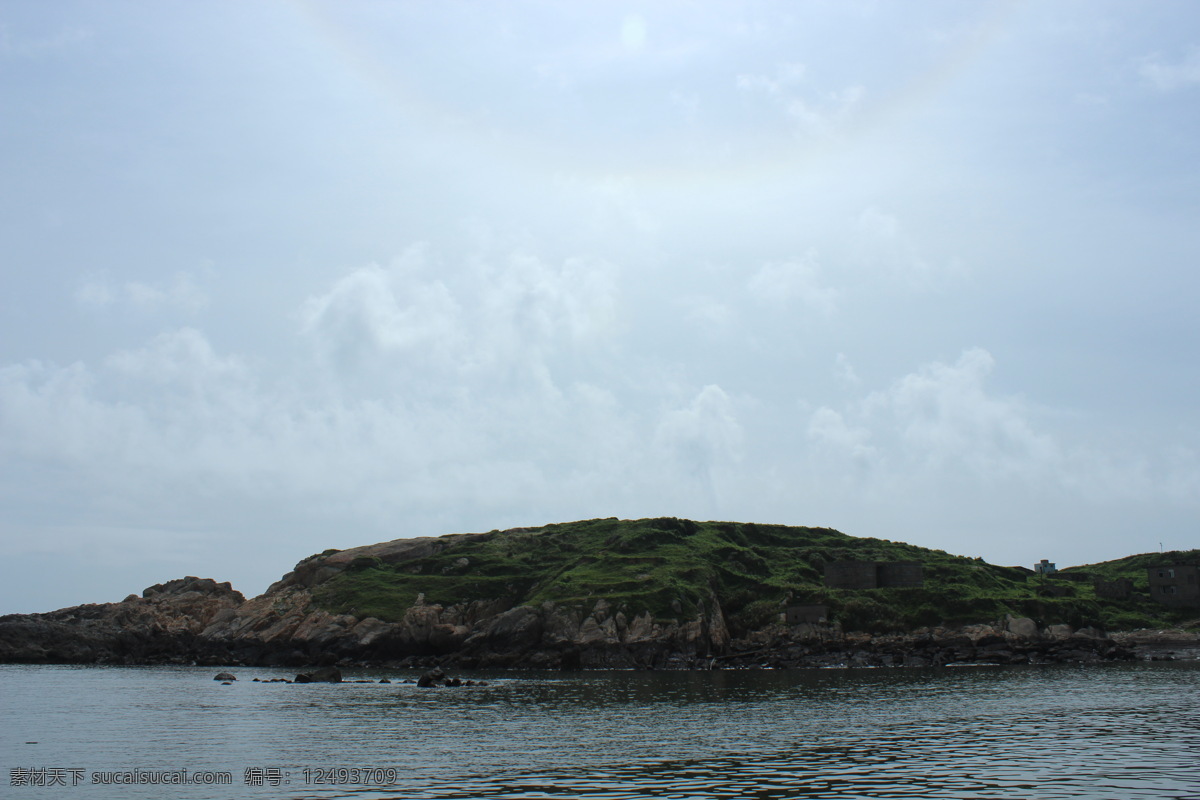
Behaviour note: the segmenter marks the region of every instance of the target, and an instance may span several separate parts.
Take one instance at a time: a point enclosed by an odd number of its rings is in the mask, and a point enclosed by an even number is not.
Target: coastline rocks
[[[213,677],[215,681],[231,682],[237,680],[235,676],[231,673],[227,672],[222,672]]]
[[[486,681],[463,680],[456,677],[450,678],[439,668],[435,668],[420,676],[416,683],[419,688],[474,686],[484,686],[488,685]]]
[[[203,659],[202,631],[221,613],[235,611],[246,599],[228,584],[191,576],[148,587],[140,597],[130,596],[120,603],[88,604],[45,613],[0,616],[0,661],[11,663],[185,663]],[[219,664],[231,662],[214,659],[210,663]]]
[[[372,665],[433,670],[422,676],[428,686],[452,685],[441,670],[477,668],[585,669],[705,669],[733,667],[938,666],[961,664],[1035,664],[1143,658],[1200,658],[1200,635],[1162,632],[1110,637],[1096,628],[1044,625],[1034,619],[1010,615],[989,624],[925,628],[901,634],[867,634],[817,622],[786,626],[780,620],[755,630],[731,632],[716,594],[694,599],[687,613],[667,605],[658,614],[602,598],[571,605],[517,605],[513,595],[442,605],[419,598],[391,622],[356,612],[337,613],[318,607],[313,594],[329,577],[376,563],[397,564],[431,555],[457,541],[453,536],[398,541],[311,556],[259,597],[247,600],[227,584],[191,576],[155,585],[118,603],[77,606],[48,613],[0,617],[0,662],[57,663],[195,664],[218,667],[251,666],[321,667],[295,676],[297,682],[340,682],[339,668]],[[454,567],[469,572],[479,567],[471,561]]]
[[[308,673],[303,673],[297,674],[293,680],[293,683],[340,683],[343,681],[341,671],[334,667],[323,667]]]

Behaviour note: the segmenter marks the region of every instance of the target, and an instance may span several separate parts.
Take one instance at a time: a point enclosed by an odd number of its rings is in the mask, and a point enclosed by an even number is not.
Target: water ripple
[[[464,798],[759,798],[975,798],[1157,800],[1200,800],[1200,664],[1133,664],[1092,668],[1042,667],[959,670],[883,670],[668,673],[492,674],[489,686],[427,691],[403,684],[289,685],[241,682],[225,688],[211,682],[211,670],[175,669],[0,667],[7,690],[0,698],[0,752],[31,756],[23,741],[40,741],[35,753],[41,764],[103,769],[180,767],[233,770],[239,777],[235,793],[190,787],[171,795],[181,799],[288,797],[297,800],[460,800]],[[388,788],[297,784],[303,767],[395,767],[401,780]],[[156,787],[87,787],[76,795],[91,800],[160,798]],[[287,788],[240,785],[246,766],[275,766],[293,776]],[[7,797],[45,797],[36,790],[8,787]]]

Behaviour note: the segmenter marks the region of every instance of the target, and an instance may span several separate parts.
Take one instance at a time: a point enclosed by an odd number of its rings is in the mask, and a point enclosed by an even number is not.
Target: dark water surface
[[[402,684],[262,684],[249,679],[292,675],[275,670],[235,669],[239,682],[225,687],[212,680],[217,668],[0,666],[0,797],[129,800],[137,798],[639,798],[1200,798],[1200,663],[1071,666],[656,673],[624,672],[462,674],[491,681],[489,686],[428,689]],[[229,785],[131,785],[95,783],[99,780],[151,780],[150,771],[186,771],[189,779],[205,771],[229,775]],[[345,675],[349,678],[415,677],[415,673],[372,672]]]

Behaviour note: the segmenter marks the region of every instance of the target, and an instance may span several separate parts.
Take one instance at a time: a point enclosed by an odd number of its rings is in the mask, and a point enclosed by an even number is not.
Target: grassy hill
[[[609,518],[503,531],[448,540],[446,546],[426,557],[389,564],[377,558],[360,558],[313,590],[316,604],[331,611],[397,621],[422,593],[426,602],[444,605],[501,598],[515,605],[546,602],[589,609],[602,597],[631,616],[648,611],[658,619],[688,619],[717,599],[735,636],[773,622],[788,604],[828,604],[832,618],[849,630],[902,630],[929,625],[991,621],[1009,614],[1032,617],[1043,624],[1101,625],[1111,629],[1176,625],[1198,617],[1200,612],[1174,612],[1147,599],[1120,601],[1097,598],[1089,578],[1128,577],[1145,589],[1145,555],[1081,568],[1086,580],[1045,579],[1021,567],[1003,567],[893,541],[852,537],[831,529],[725,522],[696,522],[671,518],[635,520]],[[829,589],[822,584],[825,563],[845,561],[917,561],[923,565],[925,584],[920,588],[853,590]],[[1155,554],[1160,563],[1195,563],[1200,550],[1184,554]]]

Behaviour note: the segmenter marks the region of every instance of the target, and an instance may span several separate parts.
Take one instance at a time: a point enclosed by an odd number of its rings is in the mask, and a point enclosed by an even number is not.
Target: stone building
[[[825,585],[830,588],[851,589],[859,589],[917,587],[923,586],[923,572],[920,562],[887,562],[842,561],[825,563]]]
[[[1200,567],[1189,565],[1170,565],[1148,568],[1148,575],[1151,599],[1168,606],[1177,607],[1200,607]]]
[[[923,572],[921,564],[917,562],[883,562],[878,565],[878,584],[881,588],[896,587],[923,587]]]
[[[1111,581],[1107,581],[1102,579],[1096,579],[1094,583],[1095,592],[1097,597],[1112,599],[1127,599],[1131,597],[1133,593],[1133,581],[1127,578],[1119,578]]]

